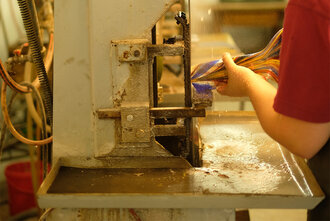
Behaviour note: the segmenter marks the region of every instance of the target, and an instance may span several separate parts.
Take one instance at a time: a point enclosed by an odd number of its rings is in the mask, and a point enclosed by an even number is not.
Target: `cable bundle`
[[[279,57],[281,46],[282,35],[283,29],[280,29],[274,36],[268,44],[264,49],[256,53],[233,57],[234,62],[238,65],[246,67],[252,70],[257,74],[262,75],[266,79],[271,78],[277,82],[280,62]],[[228,76],[224,64],[221,59],[204,63],[200,64],[196,66],[191,74],[192,83],[198,93],[204,93],[213,89],[215,89],[215,82],[228,82]]]
[[[0,76],[2,77],[3,81],[1,89],[1,109],[6,125],[14,137],[15,137],[23,143],[30,145],[41,146],[52,142],[52,136],[48,137],[46,136],[47,132],[51,132],[51,127],[46,124],[45,115],[41,119],[34,106],[31,92],[33,92],[36,96],[42,116],[45,108],[50,123],[52,123],[52,97],[47,76],[47,72],[49,72],[53,60],[54,46],[54,41],[52,25],[47,28],[49,35],[49,43],[44,61],[41,56],[41,42],[39,38],[39,27],[35,9],[34,1],[22,0],[18,0],[26,30],[29,42],[29,47],[31,51],[32,57],[37,70],[38,77],[34,80],[32,84],[27,82],[21,83],[16,82],[9,74],[0,60]],[[41,128],[43,128],[43,140],[31,140],[26,138],[19,134],[12,124],[8,112],[6,100],[6,87],[7,85],[16,92],[25,94],[28,105],[28,109],[32,117]],[[26,64],[25,76],[29,82],[30,81],[31,73],[31,67],[27,68]],[[37,89],[41,87],[44,96],[45,106]]]

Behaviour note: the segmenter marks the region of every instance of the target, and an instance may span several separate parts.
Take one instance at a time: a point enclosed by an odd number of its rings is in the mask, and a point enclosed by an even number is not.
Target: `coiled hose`
[[[27,139],[18,133],[17,131],[14,127],[10,119],[8,112],[6,100],[6,88],[7,86],[5,82],[3,82],[1,88],[1,109],[4,119],[5,122],[12,135],[19,140],[24,143],[30,145],[39,146],[47,144],[51,142],[52,142],[53,138],[52,136],[42,140],[31,140]]]
[[[44,63],[41,52],[42,48],[41,47],[41,43],[38,30],[38,21],[36,16],[32,16],[36,14],[30,10],[35,10],[34,1],[28,0],[17,0],[20,10],[23,21],[24,26],[27,36],[29,44],[32,54],[32,59],[37,71],[38,78],[40,82],[41,90],[42,95],[44,99],[45,108],[47,117],[52,125],[53,119],[53,112],[52,108],[53,104],[53,99],[52,94],[47,75]],[[33,7],[29,7],[29,3],[28,2],[32,3]]]

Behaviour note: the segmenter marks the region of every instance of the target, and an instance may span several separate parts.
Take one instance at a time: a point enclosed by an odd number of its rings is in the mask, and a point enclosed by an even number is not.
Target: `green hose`
[[[35,65],[37,73],[41,88],[41,93],[44,99],[45,108],[47,117],[51,125],[53,121],[53,108],[52,110],[53,102],[53,98],[46,71],[44,63],[41,52],[42,48],[42,44],[39,35],[38,19],[36,15],[34,0],[17,0],[20,10],[23,21],[24,26],[27,36],[29,44],[32,54],[32,60]]]

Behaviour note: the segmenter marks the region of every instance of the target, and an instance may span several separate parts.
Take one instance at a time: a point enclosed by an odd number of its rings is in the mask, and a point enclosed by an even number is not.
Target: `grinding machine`
[[[178,12],[175,19],[183,37],[173,44],[155,42],[155,25],[160,18],[176,1],[172,0],[121,0],[55,0],[55,45],[54,66],[53,167],[38,191],[38,203],[41,208],[53,208],[46,220],[231,220],[235,220],[235,208],[312,208],[322,200],[323,194],[304,161],[292,155],[264,134],[253,112],[205,112],[205,104],[212,103],[211,97],[193,97],[190,79],[190,46],[189,6],[187,12]],[[184,98],[182,107],[160,107],[155,56],[182,56],[182,64],[184,71]],[[247,153],[239,149],[237,141],[238,136],[243,144],[249,145],[252,149]]]

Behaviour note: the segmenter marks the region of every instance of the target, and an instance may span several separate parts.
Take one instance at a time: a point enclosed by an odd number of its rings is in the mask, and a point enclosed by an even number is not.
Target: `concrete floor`
[[[13,217],[10,217],[9,212],[9,205],[6,203],[4,203],[0,205],[0,221],[38,221],[39,219],[37,215],[37,209],[33,209],[17,215]]]

